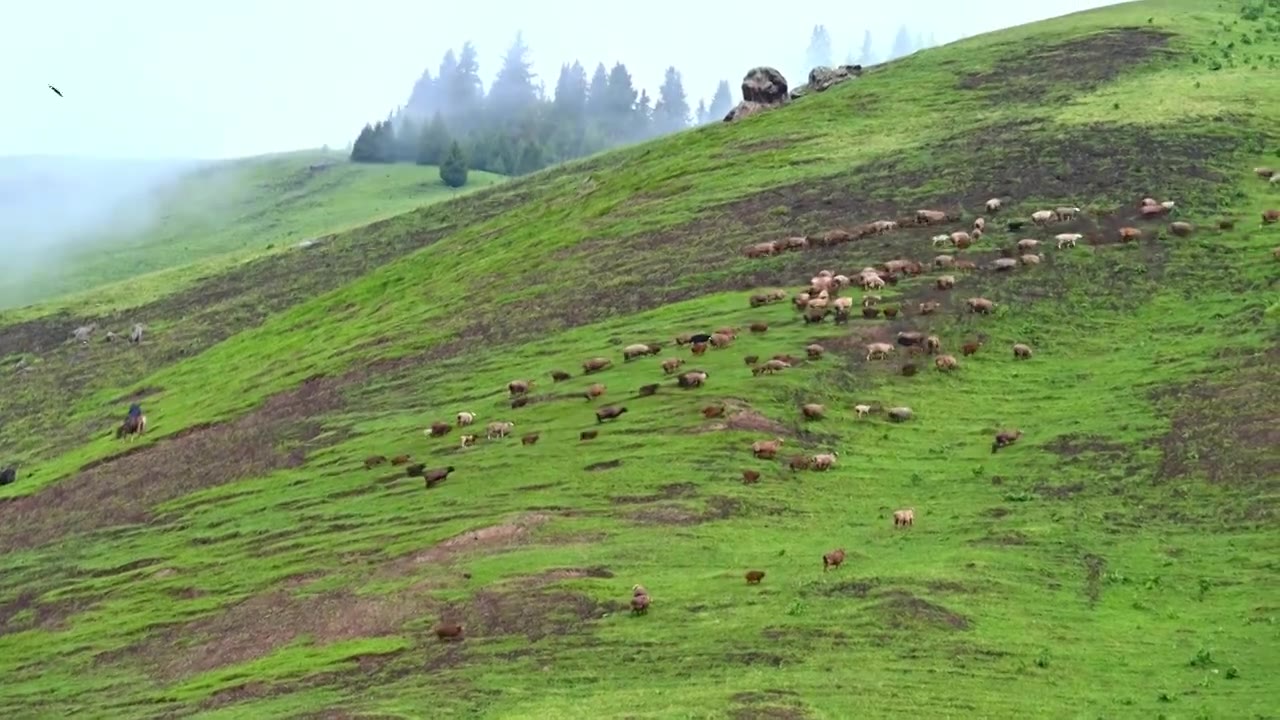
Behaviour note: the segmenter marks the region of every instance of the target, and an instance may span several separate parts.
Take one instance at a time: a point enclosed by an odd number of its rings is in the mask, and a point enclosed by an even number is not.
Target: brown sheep
[[[903,527],[913,525],[914,517],[914,513],[913,509],[901,509],[903,510],[898,510],[893,513],[894,527]]]
[[[727,336],[731,339],[735,339],[739,333],[739,329],[725,326],[716,330],[714,334],[718,334]]]
[[[669,375],[685,363],[684,358],[667,358],[662,361],[661,366],[664,373],[665,374]]]
[[[1142,235],[1142,231],[1137,228],[1129,227],[1123,227],[1118,232],[1120,242],[1127,242],[1140,239]]]
[[[985,298],[979,297],[975,297],[965,300],[971,312],[983,314],[989,314],[995,310],[995,303]]]
[[[906,377],[911,377],[917,374],[918,370],[918,366],[914,363],[907,363],[902,366],[901,371],[902,375]]]
[[[466,434],[461,436],[461,447],[465,448],[473,446],[478,442],[478,436],[474,434]]]
[[[744,356],[744,362],[747,366],[751,366],[756,365],[759,361],[759,356],[755,355],[750,355],[748,356]]]
[[[747,258],[756,258],[774,255],[778,250],[777,246],[772,242],[762,242],[749,246],[743,250]]]
[[[585,430],[580,432],[580,441],[586,441],[596,439],[598,436],[598,430]]]
[[[803,417],[807,420],[819,420],[825,417],[826,409],[824,405],[813,403],[809,403],[802,406],[802,411]]]
[[[953,263],[952,268],[955,270],[971,271],[976,270],[977,266],[975,262],[968,260],[958,260]]]
[[[889,306],[884,308],[883,308],[882,312],[886,318],[891,319],[895,318],[899,312],[899,309],[895,306]]]
[[[765,576],[765,571],[751,570],[746,573],[745,577],[747,584],[759,584]]]
[[[1145,219],[1154,218],[1167,213],[1169,209],[1161,205],[1157,204],[1155,205],[1145,205],[1140,208],[1140,215]]]
[[[586,400],[589,402],[603,395],[606,391],[606,385],[599,383],[595,383],[590,386],[587,389],[583,394]]]
[[[962,354],[967,357],[976,354],[982,345],[982,341],[978,340],[967,342],[962,345]]]
[[[1181,237],[1186,237],[1192,234],[1194,227],[1190,223],[1182,221],[1178,221],[1170,224],[1170,231],[1175,235]]]
[[[433,422],[427,432],[430,437],[440,437],[449,433],[453,428],[450,424],[436,421],[438,422]]]
[[[631,610],[634,615],[646,614],[651,602],[650,596],[637,585],[638,590],[633,590],[633,595],[630,601]]]
[[[824,554],[823,557],[824,573],[832,568],[840,568],[846,557],[846,552],[842,547]]]
[[[441,623],[434,628],[434,632],[440,641],[445,642],[459,641],[463,639],[463,626],[455,623]]]
[[[369,456],[364,461],[364,466],[367,470],[372,468],[387,462],[387,458],[384,456],[379,455],[375,456]]]
[[[765,294],[754,294],[749,299],[749,307],[754,308],[760,307],[771,303],[770,296]]]
[[[638,389],[638,397],[648,397],[657,394],[660,386],[656,383],[642,386]]]
[[[806,346],[806,352],[808,359],[815,360],[822,358],[825,352],[825,349],[821,344],[814,343]]]
[[[606,420],[613,420],[619,417],[627,411],[627,407],[606,406],[596,410],[597,423],[602,423]]]
[[[401,454],[403,455],[398,455],[391,459],[391,465],[397,466],[406,464],[411,461],[411,456],[406,454]]]
[[[897,333],[896,342],[903,347],[910,347],[922,343],[925,337],[923,333],[916,331],[901,331]]]
[[[916,211],[915,220],[916,224],[923,224],[927,225],[937,223],[944,222],[949,218],[945,212],[934,210],[921,209]]]
[[[526,446],[535,444],[540,438],[540,433],[533,433],[525,434],[521,439],[521,444]]]
[[[508,387],[510,395],[515,396],[525,394],[531,391],[533,383],[532,381],[516,380],[509,383]]]
[[[1028,345],[1021,343],[1015,343],[1013,346],[1014,359],[1031,359],[1033,352],[1032,350]]]
[[[550,372],[553,382],[560,382],[571,379],[571,375],[568,373],[557,369]]]
[[[996,453],[998,449],[1009,446],[1017,441],[1023,434],[1021,430],[1002,430],[996,434],[992,447],[992,454]]]
[[[763,322],[753,322],[749,327],[750,331],[754,333],[763,333],[767,331],[769,327],[767,323]]]
[[[754,456],[759,459],[773,459],[784,442],[783,438],[778,437],[773,440],[763,441],[755,441],[751,447]]]
[[[760,474],[757,470],[742,470],[742,480],[743,484],[756,484],[760,478]]]
[[[798,364],[800,360],[788,354],[776,354],[771,359],[783,362],[790,366],[794,366]]]
[[[937,289],[942,290],[948,290],[954,288],[955,282],[955,277],[950,275],[944,275],[937,278],[935,282]]]
[[[691,346],[691,350],[692,354],[698,356],[703,355],[707,351],[708,347],[707,343],[693,343]]]
[[[587,360],[582,363],[584,374],[590,374],[604,370],[611,366],[612,362],[609,358],[596,357]]]
[[[450,473],[456,469],[452,466],[444,468],[438,468],[425,471],[423,475],[426,487],[429,489],[434,487],[446,480]]]
[[[821,323],[826,317],[829,312],[828,308],[822,307],[810,306],[805,309],[803,320],[807,324],[814,324]]]
[[[734,339],[733,337],[728,335],[717,332],[711,336],[710,345],[717,349],[722,349],[731,345]]]
[[[510,405],[512,409],[516,409],[521,408],[529,404],[530,400],[529,396],[521,396],[515,398],[510,401]]]
[[[934,335],[931,335],[924,339],[923,346],[926,352],[930,354],[933,354],[937,352],[941,349],[941,339]]]
[[[880,312],[879,308],[872,306],[863,307],[861,312],[864,319],[874,319],[879,316]]]
[[[1261,216],[1263,224],[1274,224],[1280,221],[1280,210],[1270,209],[1263,212]]]
[[[677,380],[679,388],[690,389],[700,387],[705,383],[709,375],[705,371],[695,370],[680,375]]]
[[[810,469],[811,465],[811,457],[806,455],[795,455],[790,458],[789,463],[789,468],[793,471],[801,471]]]
[[[919,304],[918,309],[918,314],[923,315],[928,315],[932,314],[941,308],[941,303],[934,301],[927,301]]]
[[[772,359],[762,364],[752,368],[752,375],[757,376],[764,374],[773,374],[786,369],[791,366],[782,360]]]
[[[681,346],[692,343],[693,333],[683,333],[674,337],[674,341],[677,346]]]
[[[935,365],[938,370],[943,371],[948,371],[955,370],[959,366],[957,359],[951,355],[940,355],[935,358]]]
[[[719,405],[711,405],[702,408],[701,413],[707,419],[722,418],[726,413],[726,407]]]

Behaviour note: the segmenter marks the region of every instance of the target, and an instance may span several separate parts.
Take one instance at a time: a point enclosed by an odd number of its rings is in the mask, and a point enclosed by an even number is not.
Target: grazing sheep
[[[838,452],[815,454],[811,459],[811,469],[819,471],[824,471],[828,470],[836,464]]]
[[[0,470],[0,486],[11,484],[15,482],[17,478],[16,472],[16,467],[11,466]]]
[[[896,342],[900,345],[906,347],[916,346],[923,342],[925,337],[923,333],[916,331],[901,331],[897,333]]]
[[[1270,178],[1269,184],[1275,186],[1280,186],[1280,175],[1277,175]]]
[[[700,387],[704,384],[709,376],[707,372],[701,370],[686,372],[678,377],[678,386],[685,389],[690,389]]]
[[[951,242],[951,235],[944,233],[932,236],[931,241],[933,247],[936,248],[941,247]]]
[[[1255,167],[1254,172],[1261,178],[1274,180],[1277,174],[1271,167]]]
[[[935,284],[938,290],[949,290],[954,288],[956,280],[954,276],[950,275],[943,275],[936,278]]]
[[[1016,343],[1012,346],[1015,359],[1031,359],[1033,352],[1030,346],[1022,343]]]
[[[921,209],[916,211],[915,220],[916,224],[923,224],[927,225],[947,221],[947,215],[945,212],[934,210]]]
[[[449,424],[442,422],[433,422],[429,429],[423,432],[430,437],[440,437],[449,433],[453,428]]]
[[[974,221],[972,225],[972,230],[979,232],[985,232],[986,220],[982,217],[977,217]]]
[[[755,484],[760,480],[760,475],[759,471],[747,469],[742,471],[742,480],[743,484]]]
[[[434,631],[438,639],[444,642],[463,640],[463,626],[459,624],[440,624],[435,627]]]
[[[753,455],[758,459],[773,459],[784,442],[783,438],[778,437],[773,440],[763,441],[755,441],[751,447]]]
[[[691,344],[691,351],[693,355],[698,356],[702,355],[707,351],[708,347],[707,343],[698,342]]]
[[[642,386],[638,389],[638,397],[648,397],[657,394],[660,386],[656,383]]]
[[[1042,260],[1044,256],[1037,254],[1031,254],[1030,253],[1021,255],[1018,259],[1022,265],[1038,265]]]
[[[1154,204],[1152,205],[1144,205],[1140,210],[1140,214],[1143,219],[1152,219],[1163,215],[1169,212],[1169,208],[1162,206],[1164,205]]]
[[[533,383],[532,381],[520,380],[516,380],[508,383],[508,389],[511,396],[514,396],[526,394],[531,390]]]
[[[596,410],[597,423],[602,423],[606,420],[612,420],[617,418],[628,411],[626,407],[606,406]]]
[[[1167,200],[1159,203],[1161,207],[1166,210],[1170,210],[1174,209],[1176,205],[1175,201]]]
[[[586,360],[582,364],[584,374],[590,374],[604,370],[611,366],[612,362],[609,358],[597,357]]]
[[[583,393],[586,400],[589,402],[603,395],[607,389],[605,385],[600,383],[594,383]]]
[[[136,323],[132,327],[128,342],[136,344],[142,342],[144,331],[144,326],[140,323]]]
[[[491,440],[499,438],[504,438],[510,435],[514,428],[515,423],[510,421],[500,422],[496,421],[488,424],[486,434],[486,438]]]
[[[1000,198],[993,198],[986,201],[985,206],[986,211],[992,213],[998,212],[1002,207],[1002,202]]]
[[[444,468],[438,468],[429,470],[423,473],[426,488],[432,488],[446,480],[450,473],[456,469],[452,466]]]
[[[661,364],[664,374],[669,375],[686,362],[681,358],[668,358],[663,360]]]
[[[973,241],[969,233],[962,231],[957,231],[950,234],[951,244],[959,248],[963,242],[966,246]]]
[[[1055,236],[1058,250],[1067,247],[1076,247],[1076,244],[1083,239],[1083,234],[1079,233],[1062,233]],[[1024,249],[1023,246],[1026,240],[1022,240],[1017,244],[1020,250]],[[1031,244],[1032,249],[1038,242],[1038,241]]]
[[[598,430],[585,430],[580,432],[580,441],[586,441],[595,439],[598,435]]]
[[[425,464],[413,464],[406,467],[405,472],[407,477],[421,477],[425,471]]]
[[[934,301],[928,301],[918,304],[918,315],[931,315],[942,307],[940,302]]]
[[[868,351],[866,358],[867,362],[873,359],[882,359],[887,357],[889,353],[894,350],[894,346],[888,343],[871,343],[866,346]]]
[[[470,425],[476,420],[476,415],[474,412],[465,411],[457,413],[457,426],[461,427]]]
[[[1194,228],[1190,223],[1182,221],[1177,221],[1170,224],[1170,231],[1175,235],[1181,237],[1186,237],[1192,234]]]
[[[765,576],[765,571],[752,570],[745,573],[745,579],[748,584],[759,584]]]
[[[979,297],[967,298],[966,302],[971,312],[985,314],[989,314],[995,310],[995,303],[985,298]]]
[[[967,357],[977,353],[983,343],[981,340],[975,340],[973,341],[967,342],[962,345],[962,354]]]
[[[952,269],[957,270],[971,271],[976,270],[977,266],[975,262],[967,260],[957,260],[951,265]]]
[[[862,307],[862,316],[866,319],[875,319],[880,313],[880,309],[876,307],[869,307]]]
[[[394,456],[390,461],[392,465],[396,466],[403,465],[407,463],[411,460],[411,456],[406,454]]]
[[[861,275],[863,289],[875,290],[879,290],[884,288],[886,284],[885,280],[878,275]]]
[[[897,527],[903,527],[913,525],[914,517],[914,510],[909,508],[895,511],[893,514],[894,526]]]
[[[913,411],[910,407],[902,406],[890,408],[886,411],[887,417],[894,422],[900,423],[911,419],[913,415]]]
[[[806,346],[806,352],[808,359],[815,360],[822,358],[825,352],[825,349],[821,344],[814,343]]]
[[[811,459],[809,456],[801,455],[797,455],[790,458],[788,462],[788,467],[794,472],[809,470],[811,466]]]
[[[712,335],[711,342],[712,347],[719,349],[725,348],[732,344],[734,338],[729,335],[727,335],[718,332]]]
[[[997,433],[992,446],[993,455],[999,449],[1015,443],[1023,434],[1021,430],[1016,429],[1014,430],[1003,430]]]
[[[513,409],[518,409],[528,405],[531,400],[529,396],[522,396],[511,399],[510,406]]]
[[[854,301],[852,297],[839,297],[834,299],[833,304],[834,309],[838,312],[843,312],[848,313],[852,309]]]
[[[387,462],[387,458],[384,456],[379,455],[375,456],[369,456],[364,461],[364,466],[367,470],[372,468]]]
[[[560,382],[571,379],[571,375],[568,373],[561,370],[552,370],[550,374],[554,382]]]
[[[1025,220],[1011,220],[1006,223],[1006,227],[1008,231],[1012,232],[1016,232],[1021,230],[1025,225]]]
[[[813,403],[809,403],[802,406],[802,411],[803,417],[807,420],[820,420],[825,416],[826,410],[824,405]]]
[[[1058,221],[1069,221],[1074,219],[1077,214],[1081,212],[1080,208],[1076,207],[1057,207],[1054,212],[1055,216]]]
[[[1038,239],[1030,238],[1019,239],[1016,245],[1017,249],[1022,252],[1028,252],[1034,250],[1039,246],[1040,242]],[[1062,234],[1065,235],[1076,235],[1074,234]]]
[[[650,596],[644,590],[641,586],[637,585],[633,590],[633,595],[630,601],[631,610],[633,615],[639,615],[646,614],[651,602]]]
[[[645,344],[633,344],[626,346],[623,350],[624,362],[628,362],[637,357],[646,356],[652,354],[652,346]]]
[[[1122,227],[1118,233],[1120,242],[1127,242],[1140,239],[1142,235],[1142,231],[1137,228],[1129,227]]]
[[[1050,222],[1054,217],[1054,212],[1050,210],[1040,210],[1032,213],[1031,218],[1032,222],[1038,225],[1044,225]]]
[[[461,436],[460,447],[464,448],[474,446],[478,440],[478,436],[474,434],[465,434]]]
[[[744,254],[749,258],[756,258],[774,255],[778,251],[778,247],[772,242],[763,242],[751,245],[744,249]]]
[[[721,405],[712,405],[702,408],[701,412],[704,418],[711,419],[723,417],[726,413],[726,408]]]
[[[767,331],[769,327],[767,323],[763,322],[754,322],[749,325],[749,330],[754,333],[763,333]]]
[[[535,432],[526,434],[521,439],[521,444],[526,446],[536,444],[540,437],[540,433]]]
[[[941,341],[939,337],[935,335],[931,335],[924,339],[923,345],[922,345],[927,353],[932,354],[938,352],[941,348]]]
[[[1265,211],[1261,214],[1262,220],[1262,224],[1274,224],[1280,221],[1280,210],[1270,209]]]
[[[933,263],[935,268],[940,268],[951,267],[954,263],[955,259],[952,255],[939,255],[934,258]]]
[[[846,553],[843,547],[826,553],[823,556],[824,572],[832,568],[837,568],[842,565],[846,557]]]
[[[998,272],[1007,272],[1014,269],[1019,265],[1018,260],[1013,258],[1003,257],[994,260],[991,265],[992,269]]]
[[[884,307],[882,312],[887,319],[893,319],[898,313],[898,308],[893,306]]]
[[[935,358],[935,365],[938,370],[943,371],[951,371],[958,368],[958,361],[953,355],[940,355]]]

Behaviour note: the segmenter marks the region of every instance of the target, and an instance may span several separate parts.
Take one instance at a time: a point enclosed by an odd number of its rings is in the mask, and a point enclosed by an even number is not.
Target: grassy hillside
[[[342,152],[303,151],[196,165],[164,175],[152,169],[153,181],[139,183],[138,191],[126,197],[63,253],[23,277],[13,278],[0,289],[0,308],[74,294],[63,306],[112,305],[175,290],[191,280],[246,259],[394,215],[459,194],[443,185],[435,167],[350,164]],[[464,192],[489,186],[501,177],[474,171]],[[130,281],[104,290],[100,285]],[[19,184],[23,176],[8,179]]]
[[[263,257],[115,315],[68,311],[0,326],[0,457],[19,463],[18,481],[0,488],[0,713],[13,717],[770,717],[1268,717],[1275,709],[1278,451],[1280,226],[1258,222],[1280,195],[1251,169],[1280,163],[1279,3],[1136,2],[1022,27],[922,52],[781,110],[595,157],[337,235],[311,249]],[[849,274],[898,257],[933,263],[932,235],[964,228],[986,213],[990,231],[958,257],[978,264],[944,292],[934,268],[873,293],[899,315],[806,325],[788,301],[751,309],[748,297],[771,287],[797,292],[821,268]],[[919,207],[959,212],[961,220],[752,260],[741,253],[748,244],[913,215]],[[866,344],[910,329],[937,335],[960,367],[950,374],[899,346],[887,360],[866,360]],[[70,343],[69,330],[92,319],[116,329],[137,318],[153,328],[144,344]],[[695,357],[671,338],[726,326],[742,329],[732,346]],[[364,466],[365,457],[402,455],[454,473],[433,489],[395,465]],[[1023,237],[1042,240],[1043,262],[998,274],[989,264]],[[462,410],[478,412],[479,443],[422,434]],[[136,443],[109,437],[131,399],[141,398],[151,426]],[[1010,232],[1005,223],[1060,204],[1081,207],[1078,219]],[[671,356],[710,373],[705,387],[682,391],[658,364]],[[744,356],[802,358],[778,375],[752,376]],[[830,472],[789,470],[792,455],[838,451]],[[861,403],[914,409],[905,424],[854,412]],[[624,363],[620,349],[633,342],[666,342],[661,355]],[[1142,197],[1176,200],[1172,218],[1140,219]],[[506,384],[520,377],[536,381],[529,405],[511,408]],[[631,617],[626,606],[637,582],[653,594],[647,615]],[[778,460],[752,458],[752,441],[784,437]],[[440,622],[463,623],[465,640],[441,644],[431,630]],[[515,421],[514,438],[485,440],[485,423]],[[621,419],[598,426],[593,407],[626,405]],[[993,453],[996,431],[1022,429],[1015,445]],[[841,546],[849,559],[824,574],[821,555]],[[580,363],[601,355],[614,367],[584,378]],[[991,316],[966,312],[966,297],[994,300]],[[824,403],[826,419],[802,421],[800,404]],[[914,526],[894,529],[891,512],[914,507]],[[1077,248],[1056,249],[1055,234],[1083,233]],[[1119,243],[1120,227],[1141,228],[1140,241]],[[593,381],[608,386],[600,400],[581,396]],[[1032,359],[1014,360],[1013,342],[1032,346]],[[1189,238],[1173,234],[1171,221],[1194,224]],[[999,214],[982,211],[991,196],[1006,198]]]

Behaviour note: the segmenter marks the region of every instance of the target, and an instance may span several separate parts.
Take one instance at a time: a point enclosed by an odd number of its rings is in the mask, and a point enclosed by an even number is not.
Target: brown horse
[[[120,439],[127,436],[131,441],[144,432],[146,427],[146,416],[142,415],[137,417],[129,416],[116,431],[116,438]]]

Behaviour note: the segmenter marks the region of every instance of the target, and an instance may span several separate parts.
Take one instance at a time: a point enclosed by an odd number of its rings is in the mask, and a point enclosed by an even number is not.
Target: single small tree
[[[439,172],[441,179],[448,187],[459,188],[464,187],[468,180],[468,170],[466,157],[457,141],[452,141],[448,152],[440,166]]]

